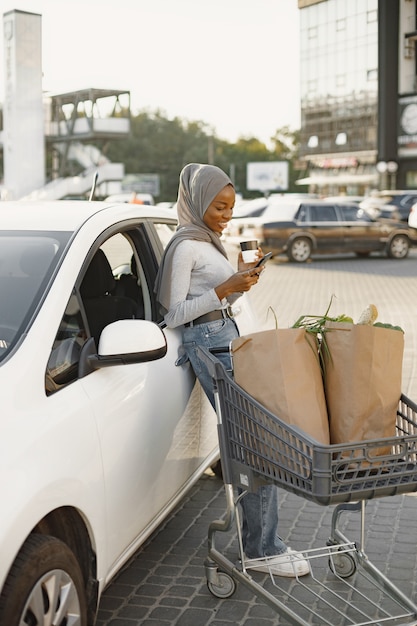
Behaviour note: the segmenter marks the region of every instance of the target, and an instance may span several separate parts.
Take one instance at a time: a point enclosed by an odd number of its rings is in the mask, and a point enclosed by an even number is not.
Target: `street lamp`
[[[390,160],[391,161],[380,161],[376,164],[376,168],[379,174],[381,174],[381,178],[383,182],[382,187],[383,188],[395,189],[396,185],[396,174],[398,170],[398,163],[394,161]],[[388,179],[389,185],[385,184]]]

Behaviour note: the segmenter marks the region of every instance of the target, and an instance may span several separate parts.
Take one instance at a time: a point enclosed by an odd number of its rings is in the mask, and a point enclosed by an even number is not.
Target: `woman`
[[[234,272],[221,241],[221,234],[232,217],[235,200],[235,190],[229,177],[216,166],[192,163],[184,167],[180,175],[177,209],[179,224],[176,232],[165,250],[155,286],[158,302],[162,305],[166,324],[172,328],[183,325],[183,354],[176,363],[180,365],[189,359],[194,371],[214,408],[212,381],[205,364],[199,359],[196,346],[209,348],[228,346],[231,341],[240,335],[230,306],[246,291],[252,288],[258,281],[263,268],[255,268],[256,263],[244,264],[241,252],[238,258],[238,271]],[[242,531],[243,545],[247,558],[254,559],[274,558],[252,564],[248,563],[245,567],[263,571],[271,570],[274,575],[293,577],[309,573],[309,567],[302,555],[288,548],[277,533],[278,523],[278,489],[274,486],[260,487],[257,493],[248,493],[241,500],[243,514]],[[226,353],[217,355],[226,368],[230,369],[230,356]],[[258,257],[262,254],[259,248]]]

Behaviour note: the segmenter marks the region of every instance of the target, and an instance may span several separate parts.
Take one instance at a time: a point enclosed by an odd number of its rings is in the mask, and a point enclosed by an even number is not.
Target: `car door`
[[[368,252],[381,250],[383,246],[381,242],[382,231],[381,222],[372,219],[365,211],[354,206],[344,205],[339,205],[339,210],[341,214],[343,222],[345,237],[345,247],[347,252]]]
[[[120,565],[153,530],[190,484],[217,457],[218,449],[215,415],[197,383],[189,365],[176,366],[181,338],[181,330],[164,329],[168,348],[165,358],[146,363],[110,366],[92,372],[78,381],[89,400],[96,423],[105,485],[105,537],[101,538],[106,546],[105,563],[100,564],[107,580]],[[112,232],[105,240],[99,239],[90,252],[91,262],[81,276],[73,298],[79,299],[81,312],[95,311],[103,314],[105,295],[97,307],[87,305],[88,294],[101,299],[95,287],[97,282],[105,283],[104,279],[85,281],[93,259],[104,254],[112,270],[116,285],[113,291],[117,298],[122,298],[120,280],[131,272],[134,258],[137,284],[141,291],[143,318],[157,321],[158,315],[154,298],[153,287],[157,266],[157,253],[142,223],[135,228],[130,224],[128,230]],[[71,310],[77,309],[72,301]]]
[[[342,252],[344,249],[344,236],[343,227],[339,221],[336,209],[334,205],[329,203],[324,203],[310,204],[304,203],[308,209],[308,220],[304,225],[312,234],[316,242],[317,249],[320,253],[333,252]]]

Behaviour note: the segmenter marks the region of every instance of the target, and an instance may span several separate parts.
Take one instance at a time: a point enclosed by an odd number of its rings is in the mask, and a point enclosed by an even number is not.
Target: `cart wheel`
[[[356,561],[354,557],[350,554],[345,552],[341,552],[340,554],[334,554],[332,558],[329,558],[329,567],[332,572],[342,578],[347,578],[353,575],[357,568]]]
[[[215,597],[224,599],[231,597],[235,593],[236,589],[236,582],[230,575],[223,572],[217,572],[218,579],[220,584],[215,584],[207,580],[207,585],[209,590]]]
[[[219,459],[218,461],[214,463],[211,467],[211,469],[215,476],[221,479],[223,479],[223,476],[221,462]]]

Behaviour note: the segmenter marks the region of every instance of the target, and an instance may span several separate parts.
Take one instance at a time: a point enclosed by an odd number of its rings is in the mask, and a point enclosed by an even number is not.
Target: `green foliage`
[[[230,143],[213,135],[209,126],[202,121],[188,121],[180,118],[168,119],[163,111],[143,110],[131,116],[131,131],[128,138],[108,141],[105,146],[98,146],[112,162],[124,163],[126,174],[145,173],[159,174],[160,180],[160,194],[156,201],[176,201],[179,174],[184,165],[191,162],[213,163],[223,169],[233,180],[237,190],[246,198],[259,196],[259,192],[248,192],[246,188],[246,168],[248,162],[261,161],[290,160],[290,181],[294,179],[291,160],[295,157],[298,143],[298,133],[290,131],[289,127],[279,128],[271,139],[272,149],[268,149],[265,144],[253,137],[242,137],[235,143]],[[300,191],[291,182],[289,191]]]

